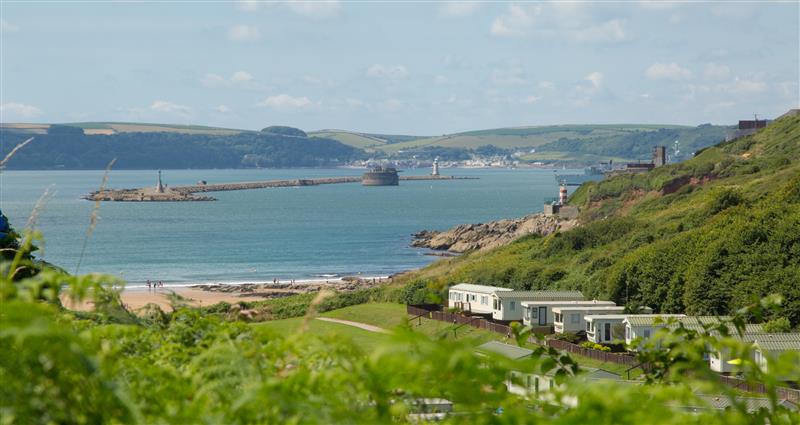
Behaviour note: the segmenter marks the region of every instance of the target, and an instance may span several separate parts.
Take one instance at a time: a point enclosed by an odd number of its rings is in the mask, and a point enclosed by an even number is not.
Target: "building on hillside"
[[[753,120],[740,120],[736,129],[729,132],[726,136],[726,141],[729,141],[738,138],[754,134],[760,130],[767,127],[771,121],[765,119],[760,121],[756,115]],[[791,109],[787,114],[793,113]]]
[[[754,361],[763,371],[767,372],[770,367],[770,363],[776,360],[778,356],[785,352],[790,351],[800,352],[800,334],[795,333],[793,334],[774,334],[767,336],[755,337],[753,342],[754,352]],[[799,376],[787,377],[788,378],[797,381]],[[780,337],[777,335],[783,335]]]
[[[764,350],[760,349],[755,349],[757,340],[765,347],[770,347],[779,346],[782,344],[800,344],[800,333],[765,333],[759,324],[747,324],[745,330],[741,336],[734,329],[729,332],[731,338],[748,344],[752,344],[754,350],[753,354],[755,363],[765,367],[769,357],[764,357]],[[709,366],[713,371],[724,374],[733,373],[736,369],[736,364],[731,364],[732,356],[726,349],[720,351],[712,351],[709,355]]]
[[[523,323],[528,326],[553,326],[554,318],[551,308],[565,306],[615,306],[616,304],[612,301],[589,300],[587,301],[525,301],[520,303],[524,309],[523,316]]]
[[[543,374],[531,373],[515,370],[511,371],[506,382],[507,389],[511,392],[520,395],[534,395],[551,390],[560,385],[555,382],[556,371],[555,369]],[[533,351],[525,348],[496,341],[490,341],[476,348],[476,354],[481,355],[492,354],[502,356],[515,361],[523,361],[532,357]],[[607,381],[621,381],[621,376],[601,369],[580,367],[582,372],[577,378],[592,381],[602,380]]]
[[[658,167],[666,165],[667,161],[666,146],[654,146],[653,149],[652,159],[654,167]]]
[[[739,396],[732,398],[725,395],[696,394],[696,402],[679,401],[675,403],[675,407],[677,407],[688,412],[699,414],[715,410],[723,411],[733,409],[744,408],[747,413],[755,413],[762,409],[770,412],[773,408],[772,402],[769,398],[755,397],[743,397]],[[776,402],[793,413],[799,410],[797,405],[787,400],[782,400]]]
[[[524,309],[521,303],[527,301],[582,301],[586,299],[580,291],[570,291],[545,290],[541,291],[499,291],[492,294],[492,319],[505,322],[512,321],[522,321]]]
[[[630,315],[623,319],[623,324],[625,327],[625,342],[630,346],[634,340],[638,338],[642,341],[646,341],[658,330],[667,326],[670,319],[686,318],[687,316],[683,314],[654,314],[652,315]]]
[[[589,314],[583,317],[586,324],[586,336],[587,340],[597,344],[610,343],[613,341],[624,340],[625,332],[625,327],[622,321],[630,315],[620,314],[605,314],[599,315],[593,314]]]
[[[492,295],[497,292],[511,291],[511,289],[501,287],[460,283],[449,288],[448,293],[448,307],[458,309],[465,312],[487,315],[493,313],[492,300]]]
[[[584,316],[591,314],[595,315],[610,314],[622,314],[626,308],[622,306],[560,306],[553,308],[554,322],[554,333],[561,333],[569,332],[574,333],[585,330],[586,325]]]

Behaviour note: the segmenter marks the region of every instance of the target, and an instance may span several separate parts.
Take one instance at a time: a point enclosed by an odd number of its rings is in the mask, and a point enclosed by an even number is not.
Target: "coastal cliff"
[[[477,224],[463,224],[444,231],[436,231],[424,230],[412,235],[413,239],[411,246],[436,250],[444,250],[455,253],[461,253],[469,251],[490,249],[505,245],[521,237],[532,234],[547,235],[558,230],[568,230],[576,225],[576,220],[563,220],[553,216],[546,216],[542,214],[535,214],[515,219],[507,219]]]

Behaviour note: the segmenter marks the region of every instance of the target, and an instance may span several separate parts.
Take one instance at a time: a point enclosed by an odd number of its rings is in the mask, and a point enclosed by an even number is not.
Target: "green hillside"
[[[332,139],[353,147],[364,149],[386,144],[387,141],[378,137],[366,134],[353,132],[342,130],[322,130],[309,133],[310,136]]]
[[[702,314],[727,314],[769,293],[781,292],[785,297],[783,314],[796,326],[800,323],[800,116],[782,118],[757,134],[705,149],[692,159],[679,164],[661,167],[647,174],[621,176],[581,186],[568,201],[581,209],[582,226],[546,237],[531,236],[487,253],[474,253],[438,262],[410,276],[427,280],[434,289],[458,282],[496,284],[528,289],[556,287],[583,290],[588,296],[611,299],[619,303],[648,305],[660,312],[684,312]]]

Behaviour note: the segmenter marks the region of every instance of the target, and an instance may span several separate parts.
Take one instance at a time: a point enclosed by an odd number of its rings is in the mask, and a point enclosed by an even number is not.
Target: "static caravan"
[[[753,344],[754,352],[754,360],[757,365],[766,370],[770,355],[769,353],[774,353],[787,350],[800,350],[800,333],[765,333],[759,324],[747,324],[741,337],[735,332],[731,332],[731,337],[736,339],[745,343]],[[734,372],[735,366],[730,364],[731,356],[727,351],[712,351],[709,355],[709,365],[711,370],[720,373],[730,373]]]
[[[623,314],[625,307],[621,306],[571,306],[567,307],[553,307],[554,321],[554,333],[575,332],[584,330],[586,326],[584,316],[589,315],[616,314]]]
[[[594,314],[590,314],[583,317],[586,324],[586,334],[587,340],[598,344],[605,343],[609,343],[616,340],[623,340],[625,335],[625,327],[622,321],[629,315],[619,314],[604,314],[600,315]]]
[[[769,364],[774,361],[776,357],[787,351],[793,351],[800,352],[800,334],[793,333],[787,334],[775,334],[754,338],[753,347],[754,345],[754,359],[756,364],[766,373],[769,369]],[[795,379],[796,377],[785,377],[786,380]]]
[[[547,291],[509,291],[495,292],[492,296],[492,315],[493,319],[501,321],[521,321],[523,318],[524,309],[521,302],[544,301],[585,301],[583,294],[579,291]]]
[[[683,314],[654,314],[652,315],[628,315],[623,321],[625,328],[625,340],[626,344],[630,345],[634,339],[639,338],[643,340],[647,340],[659,329],[664,328],[667,324],[666,322],[671,318],[686,318],[687,316]]]
[[[493,312],[492,303],[492,294],[505,291],[511,291],[511,289],[499,287],[461,283],[450,287],[448,291],[448,307],[455,308],[468,312],[479,314],[490,314]]]
[[[603,301],[593,300],[591,301],[526,301],[521,303],[524,309],[523,316],[523,323],[527,326],[552,326],[554,321],[554,317],[551,309],[555,307],[584,306],[615,306],[616,304],[612,301]]]

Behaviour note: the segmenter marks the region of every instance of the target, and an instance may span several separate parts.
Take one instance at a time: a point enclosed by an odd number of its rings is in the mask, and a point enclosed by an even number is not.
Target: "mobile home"
[[[667,321],[674,317],[676,319],[688,317],[683,314],[654,314],[652,315],[628,315],[623,321],[625,328],[625,340],[626,344],[630,345],[634,339],[639,338],[643,341],[649,339],[657,330],[667,326]]]
[[[604,314],[602,315],[590,314],[583,317],[586,324],[586,334],[587,340],[598,344],[605,343],[609,343],[616,340],[624,340],[625,332],[625,327],[622,321],[629,315],[619,314]]]
[[[552,326],[554,321],[552,310],[553,307],[585,306],[615,306],[616,304],[612,301],[605,301],[594,300],[590,301],[526,301],[521,303],[524,310],[523,315],[523,323],[528,326]]]
[[[522,321],[524,309],[521,302],[542,301],[584,301],[585,299],[582,293],[578,291],[556,291],[547,290],[543,291],[499,291],[492,294],[492,315],[493,319],[501,321]]]
[[[511,289],[493,286],[460,283],[449,288],[448,293],[448,308],[456,308],[468,312],[479,314],[490,314],[493,312],[492,303],[492,294],[505,291],[511,291]]]
[[[616,314],[620,314],[624,312],[625,307],[621,306],[562,306],[553,308],[554,320],[554,333],[575,332],[584,330],[586,326],[584,316],[589,315]]]

